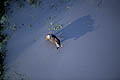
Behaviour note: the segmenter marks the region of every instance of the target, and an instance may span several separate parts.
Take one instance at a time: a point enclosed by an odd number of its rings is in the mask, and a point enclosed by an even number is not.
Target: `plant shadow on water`
[[[88,16],[84,16],[76,20],[61,30],[60,30],[54,34],[57,35],[62,39],[61,42],[62,42],[69,39],[74,38],[74,40],[75,40],[86,34],[87,32],[91,32],[91,31],[95,30],[94,25],[93,27],[94,21],[91,17],[90,15],[86,15]]]

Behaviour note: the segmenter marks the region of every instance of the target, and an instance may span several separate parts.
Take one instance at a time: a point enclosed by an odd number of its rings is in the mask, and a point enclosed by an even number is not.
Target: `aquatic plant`
[[[29,4],[33,7],[35,7],[37,3],[37,0],[28,0]]]
[[[2,32],[5,28],[5,25],[4,24],[7,19],[6,20],[5,13],[5,6],[7,5],[8,1],[9,0],[1,0],[0,3],[0,13],[1,11],[0,16],[0,80],[3,80],[4,74],[3,76],[4,72],[4,60],[6,53],[7,49],[6,48],[7,42],[9,38],[7,34],[5,34]]]
[[[49,31],[49,33],[55,33],[63,28],[63,25],[61,24],[57,24],[56,22],[56,24],[52,22],[50,22],[50,28],[48,29]]]
[[[0,3],[0,13],[1,11],[0,16],[0,80],[9,80],[9,76],[7,75],[5,75],[6,67],[8,67],[4,64],[4,60],[6,56],[7,48],[6,48],[8,40],[9,40],[10,36],[6,33],[3,32],[7,30],[14,31],[16,31],[17,27],[16,29],[16,24],[11,25],[9,21],[9,19],[7,15],[6,16],[6,11],[7,9],[6,8],[8,4],[9,1],[7,0],[1,0]],[[16,76],[19,76],[22,78],[20,79],[24,78],[20,76],[20,74],[14,72],[14,74],[16,74]]]

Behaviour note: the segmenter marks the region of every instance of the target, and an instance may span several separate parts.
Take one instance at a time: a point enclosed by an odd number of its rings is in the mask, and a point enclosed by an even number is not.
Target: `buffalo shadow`
[[[93,23],[94,25],[94,20],[92,19],[90,15],[85,16],[81,17],[70,24],[64,28],[55,33],[55,36],[56,34],[59,38],[60,36],[61,42],[62,42],[66,40],[74,38],[74,40],[75,40],[86,34],[88,32],[90,32],[96,29],[94,27]]]

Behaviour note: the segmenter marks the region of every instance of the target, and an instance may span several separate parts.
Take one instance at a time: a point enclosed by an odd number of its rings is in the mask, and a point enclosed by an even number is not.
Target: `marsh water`
[[[6,66],[5,79],[8,80],[120,80],[120,36],[119,38],[120,30],[120,1],[118,0],[61,0],[43,0],[35,5],[29,5],[28,0],[13,0],[8,3],[10,3],[9,8],[7,11],[7,16],[8,14],[10,24],[14,26],[13,31],[6,31],[11,36],[8,42],[7,49],[8,49],[5,61]],[[52,33],[56,35],[61,41],[63,47],[57,50],[55,46],[49,42],[45,40],[45,34]]]

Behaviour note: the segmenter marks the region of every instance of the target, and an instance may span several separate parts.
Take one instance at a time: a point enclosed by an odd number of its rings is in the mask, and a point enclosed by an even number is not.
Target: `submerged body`
[[[46,40],[48,40],[54,44],[55,44],[57,49],[61,47],[62,47],[60,40],[53,34],[49,34],[47,35],[46,36]]]

